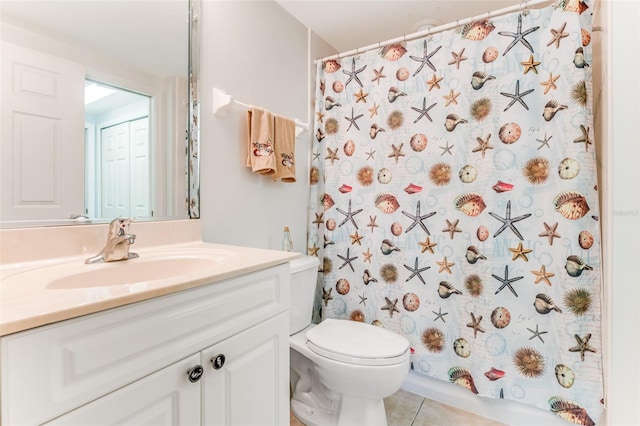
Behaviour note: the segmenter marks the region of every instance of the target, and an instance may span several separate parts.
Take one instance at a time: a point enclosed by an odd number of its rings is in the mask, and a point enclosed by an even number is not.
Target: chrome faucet
[[[105,247],[96,255],[86,260],[85,263],[88,264],[117,261],[138,258],[138,254],[129,252],[130,247],[135,241],[136,235],[128,233],[130,224],[134,218],[123,219],[125,218],[117,218],[110,222],[107,240]]]

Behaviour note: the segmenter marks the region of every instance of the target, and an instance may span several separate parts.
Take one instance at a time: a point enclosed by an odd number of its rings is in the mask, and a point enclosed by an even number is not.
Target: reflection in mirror
[[[85,84],[85,215],[90,218],[145,217],[152,215],[149,174],[150,158],[150,97],[86,79]]]
[[[0,6],[2,45],[1,135],[0,146],[2,178],[0,200],[0,226],[5,227],[78,223],[68,218],[77,217],[104,222],[119,216],[132,216],[138,219],[197,216],[189,206],[198,206],[197,123],[192,121],[198,100],[190,100],[197,91],[197,72],[189,71],[188,60],[197,49],[197,39],[190,40],[190,0],[142,1],[2,0]],[[116,91],[111,96],[86,104],[85,93],[90,84]],[[114,106],[118,98],[129,98],[128,103]],[[186,164],[196,175],[187,177]],[[189,161],[185,159],[187,137]]]

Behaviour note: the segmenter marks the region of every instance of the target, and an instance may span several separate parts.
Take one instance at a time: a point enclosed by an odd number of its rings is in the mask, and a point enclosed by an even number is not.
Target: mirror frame
[[[189,0],[189,42],[188,51],[189,56],[188,60],[189,100],[189,111],[187,143],[187,166],[186,170],[187,176],[187,212],[190,219],[200,219],[200,184],[199,175],[200,165],[199,161],[200,141],[199,123],[200,115],[199,81],[200,67],[200,15],[201,7],[200,0]]]

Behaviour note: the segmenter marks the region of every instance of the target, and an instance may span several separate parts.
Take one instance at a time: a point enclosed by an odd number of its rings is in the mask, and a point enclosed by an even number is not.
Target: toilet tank
[[[294,334],[308,326],[311,322],[312,317],[314,300],[317,283],[319,259],[313,256],[305,256],[290,261],[291,284],[290,313],[290,335]]]

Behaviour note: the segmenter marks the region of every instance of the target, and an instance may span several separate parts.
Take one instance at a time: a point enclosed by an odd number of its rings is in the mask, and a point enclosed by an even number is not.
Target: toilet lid
[[[409,355],[409,343],[407,339],[400,335],[385,329],[364,323],[347,320],[326,319],[306,333],[308,347],[317,354],[338,361],[352,364],[369,365],[389,365],[403,362]]]

